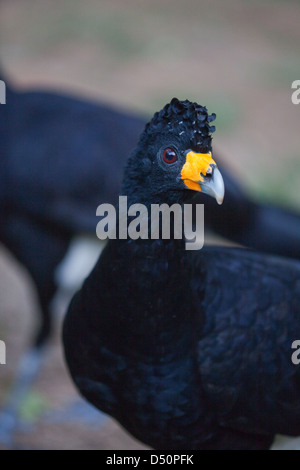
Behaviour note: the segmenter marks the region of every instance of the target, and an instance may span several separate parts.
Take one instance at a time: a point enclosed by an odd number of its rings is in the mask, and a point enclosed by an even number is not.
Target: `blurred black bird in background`
[[[51,310],[52,300],[58,286],[55,280],[58,267],[68,252],[72,239],[81,233],[94,236],[97,222],[96,209],[99,204],[106,202],[115,202],[119,191],[124,165],[130,152],[134,148],[146,121],[131,113],[117,110],[105,105],[45,91],[18,92],[0,70],[0,76],[7,84],[7,104],[0,107],[0,136],[1,140],[0,179],[0,240],[28,270],[36,286],[42,313],[39,327],[32,340],[33,354],[28,355],[35,362],[51,333]],[[198,201],[206,204],[205,224],[216,232],[238,243],[264,251],[300,258],[300,218],[294,213],[272,206],[268,206],[252,201],[226,169],[221,168],[226,186],[226,197],[222,208],[212,205],[210,199],[199,194]]]
[[[291,344],[300,334],[300,263],[296,260],[277,257],[238,248],[210,247],[197,252],[185,250],[185,242],[171,236],[171,240],[110,240],[94,269],[72,301],[65,320],[63,336],[67,363],[76,385],[83,396],[98,408],[114,417],[138,439],[156,449],[268,449],[277,433],[292,435],[300,435],[299,370],[291,361]],[[221,176],[211,155],[210,118],[206,109],[194,103],[173,99],[146,127],[126,168],[121,194],[128,196],[128,206],[139,201],[149,209],[152,203],[182,204],[192,201],[195,191],[206,192],[221,202],[224,191]],[[174,158],[164,158],[171,148]]]
[[[39,91],[19,93],[11,87],[9,81],[0,75],[7,85],[6,105],[0,107],[0,135],[1,139],[0,178],[0,240],[29,272],[35,284],[42,313],[37,331],[33,333],[30,352],[22,359],[17,380],[4,411],[0,416],[0,436],[5,442],[10,441],[8,430],[16,427],[16,411],[40,367],[44,348],[50,336],[52,327],[52,301],[58,287],[55,280],[58,267],[68,251],[72,239],[78,234],[90,234],[96,239],[96,209],[100,202],[115,202],[119,189],[123,164],[135,144],[145,121],[128,113],[123,113],[104,105],[99,105],[66,96]]]
[[[56,289],[54,278],[55,270],[65,255],[72,237],[84,233],[96,236],[96,210],[99,204],[105,202],[116,203],[121,180],[123,166],[130,152],[136,144],[138,136],[144,125],[144,120],[128,113],[123,113],[106,106],[41,91],[18,93],[7,82],[7,104],[2,107],[1,132],[3,137],[1,149],[1,219],[0,240],[28,270],[36,284],[43,313],[41,328],[36,337],[35,344],[40,347],[48,337],[52,326],[48,308]]]

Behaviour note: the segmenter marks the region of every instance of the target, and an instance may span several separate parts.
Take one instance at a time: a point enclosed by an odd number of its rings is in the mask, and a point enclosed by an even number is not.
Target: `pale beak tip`
[[[218,204],[218,205],[222,205],[224,200],[224,196],[222,197],[217,197],[216,200]]]
[[[225,193],[225,187],[223,178],[218,168],[216,166],[213,171],[212,178],[208,181],[201,183],[200,184],[201,187],[203,192],[209,195],[215,199],[219,205],[222,205],[224,199]]]
[[[224,200],[225,192],[225,187],[223,177],[217,167],[215,170],[215,176],[214,180],[215,184],[215,197],[218,204],[218,205],[222,205]]]

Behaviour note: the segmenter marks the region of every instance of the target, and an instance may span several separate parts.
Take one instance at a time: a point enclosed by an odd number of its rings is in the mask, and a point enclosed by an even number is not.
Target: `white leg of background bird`
[[[88,276],[95,265],[100,255],[106,244],[107,243],[89,235],[82,235],[74,238],[71,242],[68,252],[56,270],[55,279],[58,289],[53,301],[53,309],[60,318],[63,317],[73,296],[81,287],[84,280]]]

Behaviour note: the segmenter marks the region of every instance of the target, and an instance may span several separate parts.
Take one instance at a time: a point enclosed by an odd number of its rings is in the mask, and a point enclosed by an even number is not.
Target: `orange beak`
[[[181,178],[188,189],[205,193],[213,197],[217,200],[218,204],[222,204],[225,192],[224,182],[216,163],[213,159],[211,153],[206,154],[196,153],[192,151],[189,151],[186,156],[186,161],[181,171]]]

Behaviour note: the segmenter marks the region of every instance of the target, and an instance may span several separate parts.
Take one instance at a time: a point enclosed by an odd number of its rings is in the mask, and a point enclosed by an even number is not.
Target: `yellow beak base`
[[[200,184],[202,182],[204,182],[204,176],[212,173],[213,168],[212,166],[216,164],[212,157],[211,153],[206,154],[196,153],[191,151],[186,154],[186,161],[181,171],[181,178],[186,186],[190,189],[196,191],[202,191]]]

